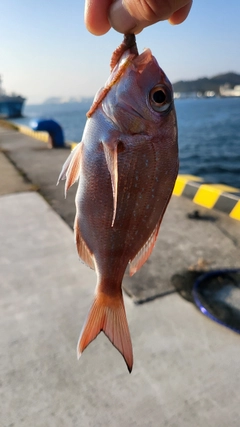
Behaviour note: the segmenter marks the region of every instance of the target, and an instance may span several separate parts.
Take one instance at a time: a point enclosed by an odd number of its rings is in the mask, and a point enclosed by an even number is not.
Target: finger
[[[134,32],[135,34],[140,32],[143,28],[162,20],[170,18],[178,9],[186,6],[190,0],[170,0],[166,1],[162,0],[144,0],[140,1],[132,0],[115,0],[110,8],[109,15],[109,19],[112,26],[116,31],[123,33]]]
[[[170,24],[175,25],[181,24],[187,17],[190,11],[192,5],[192,1],[185,6],[180,9],[172,14],[171,16],[168,20]]]
[[[108,11],[112,0],[85,0],[85,13],[84,17],[85,21],[85,25],[90,32],[95,35],[102,35],[108,32],[111,27],[108,18]]]

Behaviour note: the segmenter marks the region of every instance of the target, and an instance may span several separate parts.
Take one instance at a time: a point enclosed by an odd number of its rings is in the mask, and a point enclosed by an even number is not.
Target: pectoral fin
[[[115,220],[117,207],[118,185],[118,146],[117,142],[111,144],[102,142],[106,161],[107,165],[111,178],[112,189],[113,197],[113,213],[112,222],[111,226],[113,227]]]
[[[79,143],[74,149],[69,156],[63,166],[62,170],[58,179],[57,186],[60,180],[62,180],[66,179],[65,188],[65,196],[66,198],[67,191],[79,178],[80,173],[80,169],[82,152],[82,147],[83,147],[82,143]]]

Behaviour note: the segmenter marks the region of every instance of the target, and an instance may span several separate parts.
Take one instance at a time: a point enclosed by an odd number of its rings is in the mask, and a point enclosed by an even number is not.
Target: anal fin
[[[94,256],[90,251],[86,243],[83,239],[78,225],[77,218],[76,216],[75,218],[74,228],[75,238],[76,244],[79,256],[85,263],[85,264],[89,266],[90,268],[95,269],[94,258]]]
[[[142,266],[147,260],[151,254],[154,248],[158,234],[162,218],[161,218],[155,227],[153,231],[150,236],[142,247],[136,255],[133,260],[130,261],[130,267],[129,272],[130,276],[134,275]]]

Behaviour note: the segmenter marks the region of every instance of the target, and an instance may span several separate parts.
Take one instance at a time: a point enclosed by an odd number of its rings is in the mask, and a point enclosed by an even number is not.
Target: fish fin
[[[65,198],[69,188],[79,179],[82,148],[82,143],[79,143],[74,149],[69,156],[63,166],[62,170],[58,179],[57,185],[58,185],[60,180],[62,180],[66,179],[65,188]]]
[[[151,254],[154,248],[158,235],[161,223],[165,212],[172,195],[172,191],[168,197],[163,210],[162,211],[160,218],[155,227],[149,238],[136,255],[133,260],[130,261],[130,267],[129,272],[130,276],[133,276],[143,265],[147,260]],[[177,177],[178,168],[176,170],[176,175]]]
[[[116,48],[112,55],[110,63],[110,70],[113,71],[114,67],[117,65],[125,51],[129,49],[130,49],[131,53],[135,55],[136,56],[138,55],[138,51],[136,43],[136,38],[134,34],[126,34],[125,33],[123,42]]]
[[[74,229],[76,246],[77,246],[78,253],[80,257],[85,263],[85,264],[89,266],[90,268],[95,269],[94,258],[93,253],[92,255],[87,245],[83,239],[78,225],[77,218],[76,216],[75,218]]]
[[[157,224],[150,236],[146,242],[139,251],[134,258],[130,263],[130,268],[129,272],[130,276],[134,275],[142,266],[147,260],[151,254],[154,248],[158,234],[162,218],[162,216],[160,220]]]
[[[116,143],[111,144],[102,142],[106,161],[111,178],[112,189],[113,195],[113,213],[112,222],[111,226],[113,227],[115,220],[117,207],[118,185],[118,157],[117,159],[118,151],[118,144]]]
[[[66,178],[66,173],[68,169],[72,159],[76,152],[79,146],[78,144],[71,152],[64,164],[63,166],[57,182],[57,186],[59,184],[60,180],[65,180]]]
[[[133,356],[131,339],[126,316],[122,294],[120,294],[116,297],[107,295],[102,292],[98,292],[95,298],[80,336],[77,348],[78,358],[85,349],[97,336],[102,330],[110,341],[122,355],[127,365],[130,374],[133,364]]]

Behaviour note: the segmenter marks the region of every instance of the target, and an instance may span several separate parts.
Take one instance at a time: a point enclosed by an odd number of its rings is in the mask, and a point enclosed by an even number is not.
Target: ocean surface
[[[240,98],[204,98],[202,99],[180,99],[175,101],[178,120],[179,138],[180,166],[180,173],[191,174],[202,177],[205,181],[215,183],[223,183],[235,187],[240,188]],[[65,135],[66,140],[76,141],[80,141],[86,120],[86,113],[91,103],[87,102],[81,103],[52,104],[32,105],[26,105],[24,112],[25,118],[15,120],[19,123],[28,125],[31,119],[42,117],[54,119],[62,125]]]

